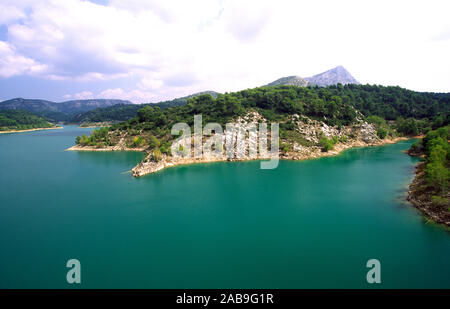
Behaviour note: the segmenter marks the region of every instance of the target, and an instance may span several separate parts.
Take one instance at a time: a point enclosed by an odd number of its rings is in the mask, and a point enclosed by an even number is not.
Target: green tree
[[[156,138],[153,134],[151,137],[150,135],[149,146],[152,148],[156,148],[160,147],[160,143],[161,144],[158,138]]]
[[[327,152],[333,149],[334,147],[334,141],[325,137],[321,137],[319,140],[319,145],[322,149],[323,152]]]
[[[153,161],[157,162],[161,161],[162,157],[162,153],[161,153],[160,149],[156,148],[157,149],[154,149],[152,153],[152,157]]]

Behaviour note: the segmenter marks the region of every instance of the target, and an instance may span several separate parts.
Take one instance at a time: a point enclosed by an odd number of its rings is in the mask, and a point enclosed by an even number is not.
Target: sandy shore
[[[23,130],[16,130],[0,131],[0,134],[11,133],[15,133],[30,132],[44,130],[62,129],[64,127],[51,127],[47,128],[39,128]]]

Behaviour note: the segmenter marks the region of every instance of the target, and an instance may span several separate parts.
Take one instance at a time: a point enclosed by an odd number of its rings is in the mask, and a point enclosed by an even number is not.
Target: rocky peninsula
[[[403,137],[389,137],[382,139],[378,137],[374,125],[368,123],[359,117],[353,125],[338,127],[329,126],[325,122],[294,114],[291,119],[300,137],[295,141],[279,138],[283,149],[279,149],[278,156],[280,160],[305,160],[337,155],[347,149],[355,147],[377,146],[407,139]],[[114,146],[87,146],[75,145],[67,150],[74,151],[139,151],[147,153],[145,159],[132,169],[133,176],[140,177],[174,166],[190,164],[231,161],[267,160],[273,158],[274,154],[260,152],[254,156],[249,153],[249,146],[251,142],[248,133],[249,127],[268,122],[263,116],[254,111],[238,118],[233,124],[243,127],[243,133],[238,132],[234,135],[229,130],[224,130],[222,138],[224,142],[231,139],[243,139],[246,143],[236,144],[236,156],[232,158],[225,157],[226,148],[225,146],[221,156],[206,152],[199,158],[195,158],[192,152],[190,157],[179,157],[163,154],[158,158],[155,157],[151,147],[131,147],[126,141],[126,136],[122,136]],[[324,151],[323,147],[319,145],[321,138],[334,139],[336,142],[331,149]],[[186,141],[194,145],[193,137]],[[203,147],[207,139],[203,138],[202,145]],[[247,134],[241,136],[238,134]]]

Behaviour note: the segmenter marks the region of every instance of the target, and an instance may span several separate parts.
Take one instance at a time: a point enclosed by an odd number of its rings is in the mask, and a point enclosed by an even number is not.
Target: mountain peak
[[[314,85],[325,87],[330,85],[343,84],[361,84],[341,65],[329,70],[313,76],[305,78],[298,76],[291,76],[283,77],[266,85],[268,86],[291,85],[303,87],[303,86]]]
[[[287,76],[289,77],[284,77],[277,80],[268,84],[267,86],[290,85],[299,86],[301,86],[300,87],[309,85],[308,84],[308,81],[304,79],[299,76]]]
[[[339,65],[339,66],[319,74],[313,76],[305,78],[310,84],[312,84],[325,87],[325,86],[334,85],[340,83],[344,85],[347,84],[360,84],[343,66]]]

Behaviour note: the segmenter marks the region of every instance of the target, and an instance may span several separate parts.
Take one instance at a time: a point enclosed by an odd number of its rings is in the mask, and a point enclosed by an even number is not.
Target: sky
[[[399,86],[418,91],[450,92],[450,1],[383,1],[338,1],[194,0],[0,0],[0,101],[17,97],[45,99],[59,102],[74,99],[108,98],[129,100],[135,103],[157,102],[208,90],[230,92],[264,85],[283,76],[297,75],[307,77],[341,65],[362,83]]]

